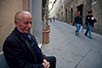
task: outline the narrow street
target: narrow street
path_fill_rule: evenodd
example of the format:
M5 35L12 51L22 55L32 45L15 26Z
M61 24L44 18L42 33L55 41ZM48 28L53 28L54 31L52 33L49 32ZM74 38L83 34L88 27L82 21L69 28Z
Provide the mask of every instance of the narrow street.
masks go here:
M78 37L76 36L74 32L75 32L75 27L74 27L63 22L57 21L54 22L51 22L49 23L50 27L50 32L49 36L50 34L49 38L50 40L49 44L46 44L42 45L42 49L44 53L45 54L49 56L56 56L57 60L57 62L56 67L59 68L102 68L102 36L98 35L100 34L92 33L92 37L94 38L90 39L84 35L85 30L82 32L80 32L80 36Z
M30 23L30 27L32 26L31 31L30 31L32 35L34 35L38 43L38 45L42 50L45 55L50 56L55 56L57 60L56 64L56 68L102 68L102 18L102 0L0 0L0 9L1 7L0 16L0 68L8 68L7 60L5 58L3 49L4 43L6 39L12 32L12 31L18 23L16 25L16 16L17 12L21 11L25 11L25 10L30 12L32 16L32 21L31 20L29 21L25 19L20 23ZM80 31L80 35L78 36L75 35L75 26L68 24L66 23L73 23L76 17L79 16L80 16L80 22L77 23L85 23L88 15L92 17L88 17L92 22L87 22L92 24L92 23L95 19L98 21L93 23L95 23L95 24L92 34L92 39L91 39L84 35L85 31L85 29L82 30L84 31ZM24 60L23 58L25 64L25 61L29 61L27 65L26 64L23 66L31 66L32 62L32 60L30 64L30 60L27 56L28 52L27 54L28 49L25 48L26 46L26 42L24 42L25 47L23 47L26 49L21 48L22 46L19 47L19 43L16 50L16 46L13 46L14 50L13 48L14 51L18 50L18 54L16 51L17 55L17 57L14 56L16 55L12 55L12 57L16 57L9 60L11 61L16 58L18 57L18 61L19 63L19 58L21 53L22 53L21 57L24 53L24 56L22 57L28 58L28 60L26 59ZM49 20L54 20L56 21L49 22ZM28 29L29 29L26 25L25 30ZM14 52L12 51L11 53L9 52L8 51L9 55ZM12 46L12 42L9 43L11 44L7 44ZM24 25L19 27L23 28ZM44 43L48 43L47 42L49 41L48 45ZM9 51L13 50L11 48L11 50L7 49ZM14 63L17 63L17 61L14 61ZM49 25L50 27L50 33L49 30ZM34 52L35 54L33 55L38 55ZM34 65L35 63L37 61L34 61ZM49 39L48 36L48 32L49 34ZM19 53L19 51L22 51L22 52ZM22 32L22 28L21 30L20 32ZM22 65L20 64L18 63L18 65ZM18 17L17 18L20 16L18 15L17 14ZM23 17L22 15L20 18ZM33 57L32 55L29 56ZM34 49L38 50L35 48L34 48ZM82 22L81 20L82 17Z

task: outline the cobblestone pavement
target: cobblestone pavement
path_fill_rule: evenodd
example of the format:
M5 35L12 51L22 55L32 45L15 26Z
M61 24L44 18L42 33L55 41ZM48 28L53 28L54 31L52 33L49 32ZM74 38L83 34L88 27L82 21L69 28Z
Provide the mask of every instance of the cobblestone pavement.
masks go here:
M51 55L56 56L57 59L56 68L102 68L102 36L98 35L100 34L92 33L93 38L91 39L90 39L84 35L85 30L82 31L84 32L80 32L80 36L76 36L75 33L75 27L74 27L63 22L57 21L53 22L51 22L49 23L50 27L49 42L50 40L49 44L46 44L42 45L42 50L44 53L45 54L49 56Z

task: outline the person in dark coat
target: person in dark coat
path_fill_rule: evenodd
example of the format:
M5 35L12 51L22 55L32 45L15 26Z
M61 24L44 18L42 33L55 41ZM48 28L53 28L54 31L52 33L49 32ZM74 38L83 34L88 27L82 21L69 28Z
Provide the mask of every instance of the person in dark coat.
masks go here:
M80 14L80 10L79 12L78 10L77 15L74 19L73 25L77 26L76 27L75 35L76 34L78 37L79 33L81 26L83 26L82 22L82 18Z
M35 38L30 32L30 30L32 26L32 16L30 12L26 11L19 11L21 12L17 12L15 16L15 28L12 32L6 39L3 45L3 49L4 55L8 64L9 68L56 68L56 58L54 56L50 56L48 57L44 55L43 54L41 50L38 46L38 44Z
M93 15L92 14L92 10L89 10L88 13L87 17L86 15L85 23L87 28L86 29L85 35L91 39L92 39L92 34L91 33L93 26L94 28L94 23L97 22L97 21Z

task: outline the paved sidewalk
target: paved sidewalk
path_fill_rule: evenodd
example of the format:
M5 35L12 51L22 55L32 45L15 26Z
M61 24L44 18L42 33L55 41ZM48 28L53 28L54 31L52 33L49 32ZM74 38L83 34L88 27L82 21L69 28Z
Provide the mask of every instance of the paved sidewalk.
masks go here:
M74 32L75 32L75 27L74 27L63 22L57 21L56 21L54 22L49 23L50 27L50 40L49 44L42 45L42 50L44 53L45 54L49 56L52 55L56 56L57 60L57 62L56 67L59 68L102 68L102 36L98 35L100 34L92 33L93 37L93 39L90 39L85 36L84 37L84 32L81 32L80 36L78 37L76 36Z

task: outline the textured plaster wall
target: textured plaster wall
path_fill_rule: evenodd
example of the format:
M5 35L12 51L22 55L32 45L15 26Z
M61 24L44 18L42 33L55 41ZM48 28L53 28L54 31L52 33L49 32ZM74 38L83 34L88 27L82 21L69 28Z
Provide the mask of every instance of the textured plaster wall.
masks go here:
M94 31L102 35L102 7L101 9L102 5L102 0L96 0L96 4L92 4L93 13L96 19L97 19L97 23L95 25Z
M10 34L14 27L14 16L17 11L22 10L22 0L0 0L0 52L2 50L2 46L4 41L6 37Z

